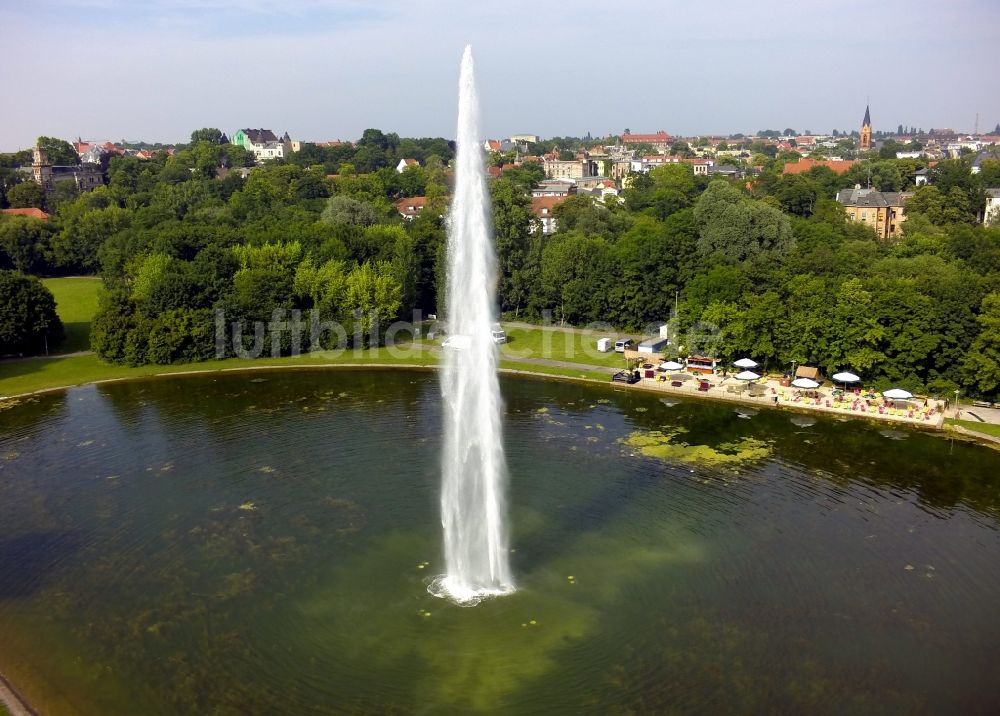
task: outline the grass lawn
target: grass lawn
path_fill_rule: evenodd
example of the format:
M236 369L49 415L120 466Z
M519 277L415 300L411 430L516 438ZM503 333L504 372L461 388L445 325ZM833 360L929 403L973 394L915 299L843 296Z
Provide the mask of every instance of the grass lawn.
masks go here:
M624 367L623 355L615 352L599 353L596 349L596 340L603 335L538 329L512 328L507 330L508 342L501 346L501 356L511 356L531 358L538 358L617 368ZM606 336L614 338L615 334L610 333Z
M990 435L995 437L1000 438L1000 425L989 423L982 423L977 421L959 420L952 418L947 418L945 424L957 425L970 430Z
M43 279L43 283L52 293L56 301L58 314L64 325L66 337L62 344L52 353L68 353L90 350L90 324L97 309L98 299L98 291L102 284L100 278L80 277L57 278Z
M0 716L11 716L10 712L3 703L0 703Z
M426 350L396 347L392 349L381 348L358 351L346 350L334 355L320 354L280 358L241 359L237 358L199 363L172 365L151 365L132 367L106 364L93 355L25 359L0 362L0 396L9 396L57 387L76 385L110 379L139 377L163 374L230 369L251 369L263 366L293 367L307 365L340 365L353 363L379 365L407 364L412 365L437 365L437 355Z

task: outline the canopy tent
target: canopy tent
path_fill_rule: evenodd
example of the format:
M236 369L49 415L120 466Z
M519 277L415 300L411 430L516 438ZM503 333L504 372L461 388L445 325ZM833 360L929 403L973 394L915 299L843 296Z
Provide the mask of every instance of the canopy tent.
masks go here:
M810 389L814 389L819 387L820 383L809 378L797 378L791 382L791 385L797 388Z
M758 363L748 358L742 358L735 361L734 366L741 368L747 369L757 367Z
M861 380L859 376L849 372L840 372L833 375L832 378L835 382L844 383L853 383L858 382Z
M805 365L801 365L796 368L795 375L796 378L807 378L819 381L822 380L822 375L820 369L816 367Z
M678 362L674 361L665 361L658 366L665 371L674 371L679 370L684 368L684 365Z
M735 378L742 381L752 381L760 379L761 375L748 370L746 370L736 375Z
M914 396L908 391L898 388L894 388L881 393L884 397L895 400L907 400L912 398Z

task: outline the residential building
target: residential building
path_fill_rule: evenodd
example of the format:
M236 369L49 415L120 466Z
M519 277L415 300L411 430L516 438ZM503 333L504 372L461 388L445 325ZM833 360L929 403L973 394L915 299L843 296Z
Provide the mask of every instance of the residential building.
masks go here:
M733 165L720 165L718 166L712 165L708 167L708 175L713 176L717 176L729 178L738 178L743 176L743 171L739 168Z
M860 133L859 150L863 151L867 151L871 149L872 130L869 107L866 104L866 109L861 128Z
M994 148L978 152L972 161L971 168L971 172L974 174L978 174L981 170L982 161L1000 161L1000 149Z
M425 208L427 201L427 197L410 197L401 199L395 202L394 205L404 219L409 220L413 220Z
M844 205L848 218L853 221L863 223L873 228L880 239L891 239L900 236L902 224L905 220L905 203L914 194L907 192L882 192L856 187L842 190L836 196L837 201Z
M271 129L252 129L246 128L237 130L230 143L243 147L254 154L258 162L273 159L281 159L292 154L292 141L287 132L279 139Z
M922 186L928 183L929 177L929 172L928 168L923 168L916 170L914 177L916 187Z
M407 167L419 167L419 162L415 159L402 158L396 166L395 168L398 173L403 173Z
M547 178L574 178L594 176L598 175L598 169L597 162L586 159L563 160L546 158L543 163L545 174Z
M549 235L555 232L557 227L557 223L554 214L555 207L565 201L566 197L547 196L542 197L533 197L531 201L531 209L537 220L541 228L543 235ZM536 228L532 226L532 234Z
M988 188L984 190L987 196L984 214L983 223L990 226L1000 226L1000 188Z
M36 145L33 149L33 162L30 170L32 179L47 191L52 191L60 181L72 181L78 189L85 191L93 189L104 184L104 174L99 164L86 164L66 166L53 165L49 164L46 152Z
M532 191L532 198L547 197L559 197L564 198L577 193L577 184L575 180L571 179L547 179L540 182Z
M629 129L625 129L622 138L622 142L627 146L631 145L646 144L652 145L655 150L661 153L666 153L670 149L673 139L667 132L660 130L653 134L632 134Z

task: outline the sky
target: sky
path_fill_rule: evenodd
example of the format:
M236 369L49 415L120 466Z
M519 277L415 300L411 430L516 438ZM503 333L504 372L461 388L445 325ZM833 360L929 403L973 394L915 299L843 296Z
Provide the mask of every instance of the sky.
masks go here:
M874 129L895 129L899 124L973 131L978 111L980 130L989 131L1000 121L996 71L1000 64L1000 3L996 0L839 0L721 0L713 2L682 0L578 0L572 3L457 0L0 0L0 82L6 97L0 109L0 152L29 147L38 135L72 138L185 142L196 128L264 127L305 141L354 140L369 126L406 136L455 136L459 61L466 43L474 46L484 137L501 138L522 132L550 136L666 131L673 135L748 132L769 129L821 132L858 128L869 99Z

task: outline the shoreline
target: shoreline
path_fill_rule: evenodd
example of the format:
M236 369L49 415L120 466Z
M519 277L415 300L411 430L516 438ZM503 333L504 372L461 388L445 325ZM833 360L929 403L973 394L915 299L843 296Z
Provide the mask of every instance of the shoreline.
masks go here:
M0 674L0 704L4 705L10 712L12 716L39 716L38 712L34 710L26 700L14 687L1 671Z
M699 391L687 386L674 388L665 383L652 383L645 379L631 385L611 382L610 377L614 370L605 366L574 364L580 371L607 372L608 380L582 375L576 376L566 374L532 370L527 367L498 367L498 373L534 378L584 383L594 386L607 386L616 391L638 390L643 392L690 399L723 402L750 407L782 410L803 415L824 415L841 419L862 420L874 425L905 426L945 436L961 435L963 439L974 441L1000 450L1000 441L992 436L956 426L945 425L943 412L932 421L835 409L822 406L800 405L786 401L774 403L773 396L751 397L742 393L730 393L722 390L722 385L716 385L709 391ZM85 386L183 376L261 371L328 370L389 370L398 369L428 372L439 370L439 364L364 362L326 363L249 365L219 368L215 367L198 368L102 379L51 387L1 397L0 401L14 401Z

